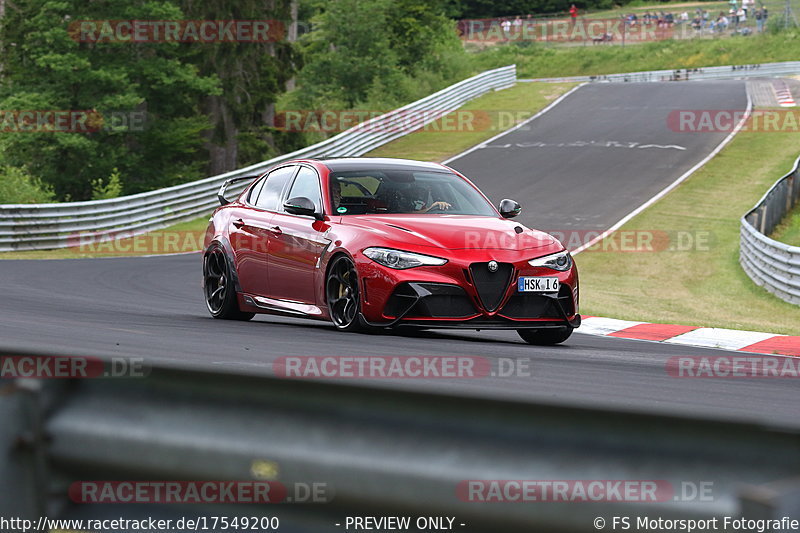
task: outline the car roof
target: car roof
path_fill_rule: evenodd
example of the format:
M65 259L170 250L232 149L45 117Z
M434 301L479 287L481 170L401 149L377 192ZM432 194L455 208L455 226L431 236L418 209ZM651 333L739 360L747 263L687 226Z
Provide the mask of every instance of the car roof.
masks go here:
M425 162L404 159L388 158L333 158L331 159L321 159L317 161L324 165L334 172L340 172L381 169L384 170L409 170L447 171L441 164Z

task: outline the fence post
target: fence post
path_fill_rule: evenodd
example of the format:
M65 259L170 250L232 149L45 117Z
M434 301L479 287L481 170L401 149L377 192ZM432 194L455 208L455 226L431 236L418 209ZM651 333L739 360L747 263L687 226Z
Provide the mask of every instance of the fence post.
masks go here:
M44 473L45 462L41 405L41 391L40 382L29 380L0 380L0 471L0 515L34 521L46 513L47 483Z

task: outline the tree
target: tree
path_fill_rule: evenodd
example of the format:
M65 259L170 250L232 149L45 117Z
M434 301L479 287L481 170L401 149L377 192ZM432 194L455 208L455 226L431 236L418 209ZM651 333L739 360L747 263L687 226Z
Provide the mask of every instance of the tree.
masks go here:
M341 107L352 108L357 103L365 100L370 88L376 79L388 81L397 76L396 65L399 59L391 48L387 27L388 10L391 0L335 0L328 3L318 3L318 14L312 19L313 29L304 41L306 62L298 77L299 92L298 97L299 103L305 107L319 106L329 104L334 108Z
M212 126L205 134L205 145L210 155L208 174L217 174L278 155L287 147L293 147L293 135L276 132L272 127L274 115L274 102L285 90L287 81L294 75L296 58L293 46L287 37L292 17L292 2L288 0L241 0L233 3L228 0L182 0L182 8L189 19L220 20L271 21L270 42L243 41L205 44L200 50L194 61L203 74L216 77L221 81L222 93L205 96L202 101L202 109L211 118Z
M184 18L181 10L172 2L153 0L107 0L103 2L86 2L79 0L20 0L8 5L2 23L2 67L4 76L0 85L0 109L6 110L6 119L13 118L13 111L80 110L90 111L92 128L71 132L19 132L13 125L0 128L0 150L3 163L24 168L54 189L60 199L82 200L91 197L93 180L106 179L118 168L126 193L134 193L198 178L208 158L202 147L202 134L209 126L209 120L200 113L198 103L201 98L220 93L219 81L213 76L203 76L190 60L197 50L177 43L84 42L69 33L76 21L135 19L168 20Z
M312 31L301 39L304 65L298 76L298 91L292 96L295 103L305 109L350 109L356 107L385 108L423 96L464 76L469 72L468 61L455 31L455 23L446 16L446 6L443 0L335 0L324 2L318 0L313 3Z

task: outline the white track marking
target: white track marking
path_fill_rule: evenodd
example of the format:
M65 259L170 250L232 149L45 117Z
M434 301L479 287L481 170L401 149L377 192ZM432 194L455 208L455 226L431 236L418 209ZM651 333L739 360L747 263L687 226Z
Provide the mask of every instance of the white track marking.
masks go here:
M784 80L773 80L772 87L778 102L781 107L796 107L796 103L790 89Z
M738 350L759 342L775 337L776 334L771 333L744 331L719 328L700 328L695 330L685 333L669 339L668 342L672 344L677 344L718 348L733 350Z
M495 136L472 147L442 162L443 165L446 165L453 161L462 157L476 150L481 148L495 140L513 132L521 128L547 112L553 108L570 95L582 87L588 84L589 82L578 85L559 97L533 116L529 118L517 125Z
M710 153L676 180L612 226L597 237L570 253L575 255L592 246L618 229L630 220L662 198L687 179L714 157L729 143L742 128L751 115L752 109L752 101L749 94L747 94L747 105L745 113L742 118L732 132Z
M616 319L600 317L590 317L583 320L580 328L575 331L577 332L596 335L605 335L631 327L642 324L643 322L628 321Z

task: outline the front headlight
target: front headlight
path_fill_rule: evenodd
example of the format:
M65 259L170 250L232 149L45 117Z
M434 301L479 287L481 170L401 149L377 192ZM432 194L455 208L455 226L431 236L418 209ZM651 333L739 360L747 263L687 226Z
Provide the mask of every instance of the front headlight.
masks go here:
M386 248L379 248L375 247L364 250L364 255L376 262L384 266L395 269L406 269L421 266L440 266L445 264L448 260L440 258L404 251Z
M569 252L565 250L557 253L545 256L528 261L529 265L536 267L544 267L559 271L567 271L572 267L573 261Z

